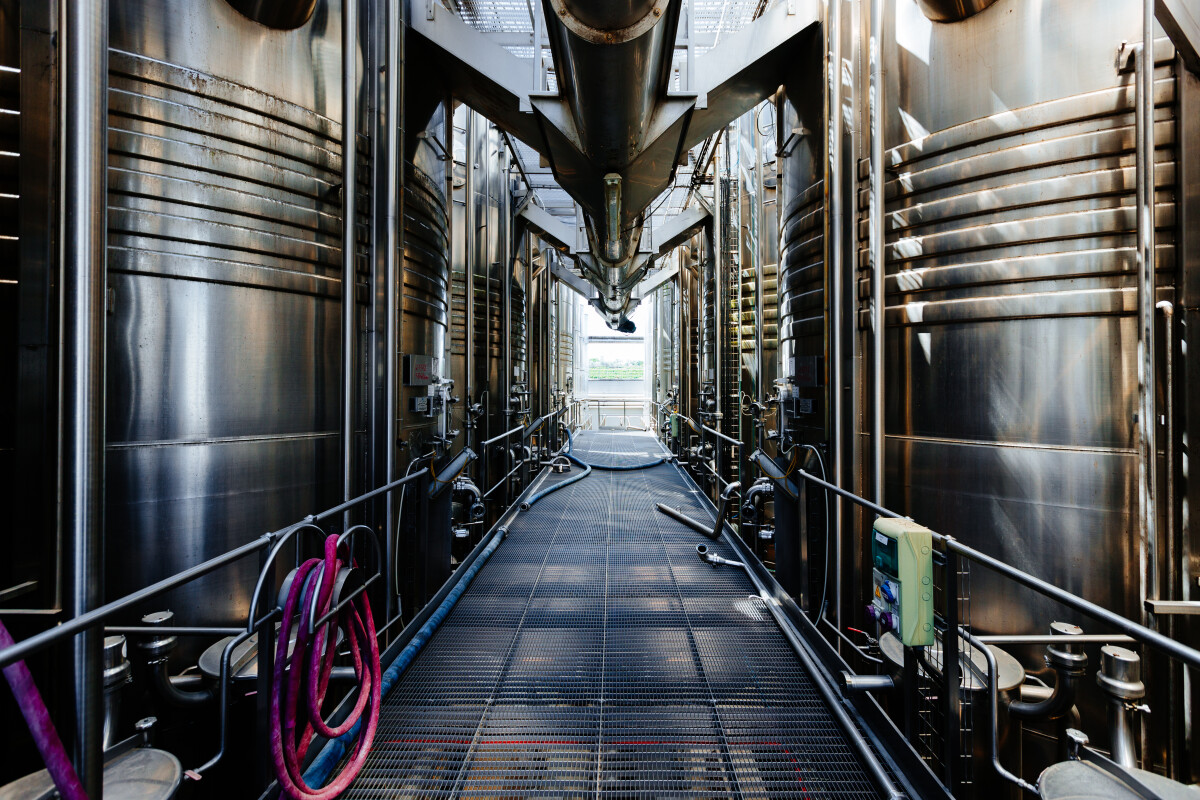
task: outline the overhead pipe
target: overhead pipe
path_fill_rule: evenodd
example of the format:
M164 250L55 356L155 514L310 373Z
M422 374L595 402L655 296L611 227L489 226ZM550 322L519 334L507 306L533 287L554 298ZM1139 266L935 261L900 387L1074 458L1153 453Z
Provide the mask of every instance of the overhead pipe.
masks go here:
M59 518L69 566L69 596L64 610L77 619L99 606L103 598L103 508L105 425L105 339L107 216L107 98L109 5L107 0L59 0L61 77L60 113L61 181L61 352L59 370L62 380L60 409L61 461ZM89 798L100 800L103 789L102 727L103 723L102 657L103 631L88 628L74 638L71 655L71 705L74 715L72 760Z
M640 151L659 98L666 94L680 6L678 0L628 0L616 3L596 3L583 0L543 0L547 35L551 43L560 90L575 119L582 152L605 177L599 194L583 202L591 218L588 233L600 247L594 248L620 273L636 250L641 231L640 208L629 209L622 196L620 170L629 166Z

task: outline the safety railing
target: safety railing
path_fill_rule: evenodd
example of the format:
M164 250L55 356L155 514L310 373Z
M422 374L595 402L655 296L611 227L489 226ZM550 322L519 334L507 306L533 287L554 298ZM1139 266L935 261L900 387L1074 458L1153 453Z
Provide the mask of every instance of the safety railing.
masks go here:
M937 751L924 754L946 786L953 789L964 779L960 771L972 747L963 737L972 731L962 723L971 718L963 707L962 682L964 642L970 650L980 651L989 664L985 675L977 676L988 681L987 691L994 707L998 678L994 658L985 645L1011 643L1025 644L1078 642L1136 643L1194 670L1200 670L1200 651L963 543L949 535L933 532L936 586L935 599L935 625L941 649L937 664L930 664L923 655L904 647L902 671L901 724L910 740L923 736L920 682L934 682L924 698L940 704L936 726L941 738L935 742ZM1116 633L1065 637L1034 635L1004 636L977 636L970 631L968 578L972 564L981 567L1112 629ZM827 490L879 516L894 518L907 517L798 468L790 472L795 478ZM1034 787L1002 766L997 746L997 719L994 712L985 723L993 726L988 739L989 757L996 774L1030 792Z
M291 552L297 565L301 559L300 537L307 532L316 534L322 543L327 533L320 524L333 519L342 530L338 544L354 540L359 533L368 541L376 569L315 624L331 619L343 606L389 575L389 566L373 530L364 524L346 527L339 517L352 508L418 481L424 481L435 495L453 483L453 473L460 472L464 464L476 456L466 449L451 459L439 475L431 468L420 470L260 537L0 650L0 668L29 658L166 593L258 553L261 567L244 627L124 625L104 626L107 633L126 635L208 637L231 637L222 650L217 690L219 716L217 753L204 764L189 770L199 776L220 762L228 750L228 716L231 658L235 649L257 635L257 696L269 698L274 655L273 637L280 610L273 602L271 610L258 614L264 591L274 591L276 563L289 551L288 544L298 545ZM260 725L266 731L268 707L259 703ZM102 750L101 741L82 741L82 749ZM126 747L141 734L114 746L116 750ZM380 637L395 620L389 620L377 630Z
M595 429L649 430L652 417L648 409L650 401L645 397L597 396L590 396L586 398L590 412L589 416L594 424Z

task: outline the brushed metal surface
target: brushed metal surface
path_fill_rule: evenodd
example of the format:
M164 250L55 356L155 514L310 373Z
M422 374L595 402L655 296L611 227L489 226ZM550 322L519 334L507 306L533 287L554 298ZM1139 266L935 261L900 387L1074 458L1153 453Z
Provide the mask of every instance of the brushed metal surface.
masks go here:
M886 190L886 485L893 507L1122 613L1140 617L1134 540L1137 400L1132 77L1117 71L1115 47L1140 35L1136 4L1030 4L1005 1L954 26L932 24L913 0L895 0L884 14ZM1155 85L1160 285L1169 285L1174 262L1175 88L1169 47L1160 46ZM1015 599L984 579L972 583L977 627L1013 633L1057 618L1053 606L1031 597ZM860 168L858 233L865 240L866 177ZM866 286L859 284L859 325L866 323Z
M291 31L274 30L249 20L224 3L169 3L162 0L112 0L109 88L109 293L107 381L106 596L115 598L337 502L341 481L339 419L341 268L339 2L321 2L308 22ZM183 624L232 624L243 620L258 564L249 559L155 601L176 610Z
M954 24L932 23L915 0L887 0L883 15L885 333L884 338L885 495L889 507L1127 617L1141 618L1137 479L1138 353L1136 263L1134 75L1119 71L1117 48L1142 38L1140 3L998 1L984 11ZM1179 125L1173 47L1161 37L1154 48L1156 298L1170 300L1177 267ZM1034 594L1015 590L983 570L971 570L970 623L981 632L1014 633L1038 630L1055 619L1089 625ZM862 344L871 315L867 251L867 169L859 160L855 196L858 282L854 307ZM1103 725L1082 697L1083 721ZM871 385L871 371L860 368L859 385ZM868 447L870 428L860 425L861 444Z

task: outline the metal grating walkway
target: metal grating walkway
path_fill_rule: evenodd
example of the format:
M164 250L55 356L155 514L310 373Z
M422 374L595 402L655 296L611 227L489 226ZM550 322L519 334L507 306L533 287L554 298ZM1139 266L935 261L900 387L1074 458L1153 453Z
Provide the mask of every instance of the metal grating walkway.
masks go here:
M347 798L450 797L715 797L875 798L871 784L803 669L741 569L710 568L696 557L697 534L654 511L655 502L668 502L699 518L707 512L673 465L631 472L597 472L517 515L506 538L384 703L373 753ZM575 454L594 463L638 463L663 452L649 434L596 432L577 436ZM722 543L715 551L735 558Z

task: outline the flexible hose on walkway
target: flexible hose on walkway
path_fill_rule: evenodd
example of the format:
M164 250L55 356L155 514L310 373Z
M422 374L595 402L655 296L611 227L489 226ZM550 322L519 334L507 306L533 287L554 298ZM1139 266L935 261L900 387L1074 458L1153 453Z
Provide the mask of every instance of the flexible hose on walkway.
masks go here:
M64 800L87 800L87 795L56 730L46 707L23 659L3 668L3 672L57 790ZM12 637L0 620L0 649L4 649L14 644Z
M345 562L339 557L338 536L332 535L326 538L324 559L308 559L296 570L285 602L276 655L271 700L271 746L277 776L283 792L294 800L333 800L349 786L363 766L376 732L381 699L381 672L375 627L365 591L344 606L337 616L321 626L314 623L332 610L334 585L340 569L351 564L348 553ZM300 772L314 735L334 739L357 728L366 714L366 732L359 737L354 754L345 768L326 785L315 788ZM355 706L342 725L330 727L321 715L336 650L336 631L344 629L359 685ZM297 626L296 642L290 660L288 650L292 626Z
M575 483L587 477L593 470L610 471L631 471L651 468L667 462L666 458L659 458L653 461L634 465L600 465L586 463L572 454L573 439L569 430L566 430L567 445L562 454L575 464L584 468L583 472L540 491L529 497L521 506L521 510L527 510L544 497L558 490Z
M385 671L380 682L381 696L385 697L435 632L468 587L472 580L501 542L506 534L505 529L500 529L464 572L458 582L434 612ZM323 783L344 756L349 743L353 741L361 724L360 719L350 730L340 737L330 740L304 774L304 780L309 783Z

